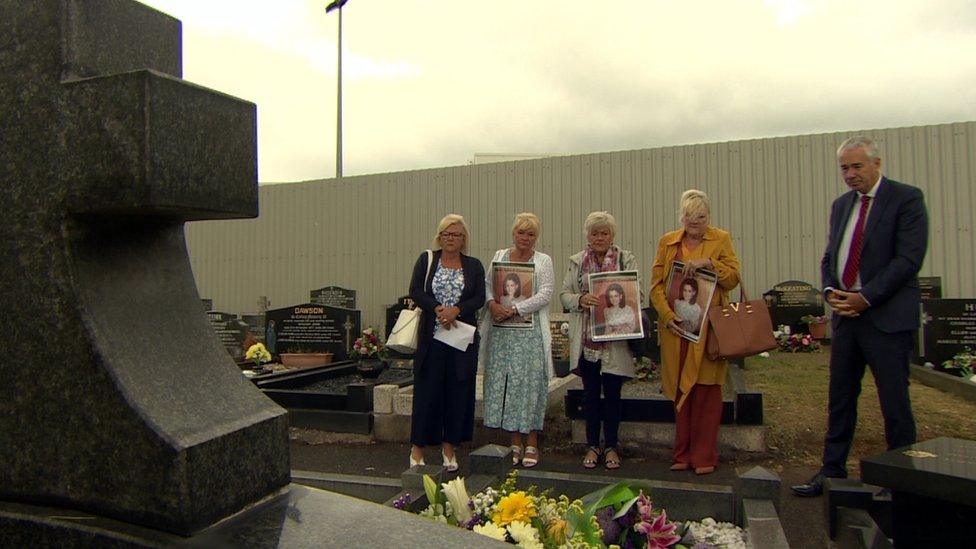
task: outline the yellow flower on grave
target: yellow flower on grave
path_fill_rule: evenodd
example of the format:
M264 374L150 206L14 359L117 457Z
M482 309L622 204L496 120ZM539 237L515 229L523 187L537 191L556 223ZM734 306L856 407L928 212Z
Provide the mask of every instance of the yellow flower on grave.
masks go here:
M530 522L537 514L533 500L523 491L515 491L504 497L496 504L495 512L492 517L492 522L500 526L505 526L515 521Z
M490 522L483 525L477 525L473 527L473 532L501 541L506 541L506 530Z
M271 357L265 346L261 343L257 343L250 346L245 354L245 359L254 361L257 364L270 361Z

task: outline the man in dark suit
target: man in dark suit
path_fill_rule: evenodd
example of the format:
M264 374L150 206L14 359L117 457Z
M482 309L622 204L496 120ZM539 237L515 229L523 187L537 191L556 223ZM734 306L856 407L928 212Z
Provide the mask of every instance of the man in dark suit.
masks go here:
M822 495L824 478L843 478L847 477L846 462L855 430L857 401L866 364L870 367L875 380L884 421L887 446L892 449L912 444L916 441L916 430L908 392L909 362L912 350L912 330L918 327L920 294L917 277L927 249L928 221L922 192L916 188L881 176L881 159L876 145L867 137L852 137L841 144L837 153L841 175L851 191L834 200L831 211L828 242L821 264L825 297L833 312L829 386L828 423L821 470L807 483L791 487L796 495L807 497Z

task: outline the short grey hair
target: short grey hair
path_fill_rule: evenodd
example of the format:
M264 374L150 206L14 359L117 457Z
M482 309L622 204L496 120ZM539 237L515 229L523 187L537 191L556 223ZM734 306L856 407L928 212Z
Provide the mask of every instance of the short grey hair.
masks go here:
M678 214L680 223L682 219L703 214L708 218L710 217L710 202L706 193L700 190L694 189L690 189L683 192L680 201Z
M589 213L584 222L584 236L588 236L594 229L607 228L610 230L612 238L616 236L617 228L617 223L613 215L605 211L596 211Z
M863 148L869 160L873 160L879 158L879 149L873 140L865 136L854 136L847 139L841 143L837 150L837 157L839 158L845 151Z

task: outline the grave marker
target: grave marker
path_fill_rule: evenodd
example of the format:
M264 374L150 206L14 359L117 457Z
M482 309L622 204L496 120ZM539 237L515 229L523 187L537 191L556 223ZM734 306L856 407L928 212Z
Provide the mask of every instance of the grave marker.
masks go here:
M332 352L334 361L345 360L349 357L353 343L361 331L361 311L331 307L315 303L306 303L298 305L267 311L267 344L273 342L276 354L291 352Z
M329 286L310 291L310 301L316 303L333 307L351 309L356 309L356 291L335 286Z
M799 330L806 331L806 326L801 323L800 318L807 315L818 316L824 315L824 301L822 293L819 289L806 282L795 280L778 283L769 291L762 295L769 309L774 328L783 325L790 326L795 331Z
M937 370L943 371L942 362L951 358L966 347L976 350L976 299L931 299L922 301L923 327L923 346L925 360L933 363Z
M247 329L247 325L235 314L216 311L207 311L207 317L214 331L221 343L231 356L237 359L243 356L242 344L246 335Z

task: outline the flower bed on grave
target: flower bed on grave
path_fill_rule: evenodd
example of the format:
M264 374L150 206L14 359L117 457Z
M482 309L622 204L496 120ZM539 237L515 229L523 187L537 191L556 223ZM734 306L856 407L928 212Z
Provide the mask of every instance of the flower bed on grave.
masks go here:
M517 490L517 471L513 471L499 488L490 487L469 497L463 477L459 477L438 486L430 476L424 476L425 495L429 504L419 515L470 530L476 533L523 547L544 549L567 548L670 548L703 549L714 547L731 548L745 548L745 533L740 527L706 518L700 522L690 521L681 523L669 520L665 509L653 506L649 488L622 482L606 487L581 499L571 500L565 495L554 496L547 491L538 493L534 486L524 490ZM406 495L393 505L403 509L410 498Z

